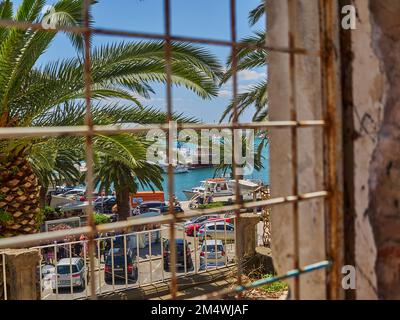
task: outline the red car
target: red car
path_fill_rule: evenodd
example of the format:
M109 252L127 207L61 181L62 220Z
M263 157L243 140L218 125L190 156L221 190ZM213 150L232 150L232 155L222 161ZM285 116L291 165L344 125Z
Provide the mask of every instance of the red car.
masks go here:
M196 232L200 229L203 224L208 223L214 221L226 221L226 223L231 223L232 219L230 218L210 218L205 221L201 223L195 223L187 225L185 228L186 235L192 237L194 236L194 231L196 228Z

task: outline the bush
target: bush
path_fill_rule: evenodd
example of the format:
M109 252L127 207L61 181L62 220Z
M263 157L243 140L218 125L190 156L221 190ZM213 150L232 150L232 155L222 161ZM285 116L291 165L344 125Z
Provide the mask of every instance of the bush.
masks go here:
M104 214L98 213L94 213L94 221L96 225L108 223L111 221L110 217Z
M225 206L223 202L211 202L213 203L199 205L198 209L204 209L217 208Z
M288 290L288 286L286 282L281 281L277 281L272 283L261 287L262 290L268 293L281 293L287 290ZM266 274L268 275L264 275L263 278L270 278L274 276L273 274Z

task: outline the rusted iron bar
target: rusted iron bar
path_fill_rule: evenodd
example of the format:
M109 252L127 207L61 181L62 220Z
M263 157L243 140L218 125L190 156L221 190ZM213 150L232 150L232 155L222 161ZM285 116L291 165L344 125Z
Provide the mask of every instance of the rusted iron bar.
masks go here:
M296 55L290 52L289 57L290 99L290 116L292 121L297 121L297 99L296 66ZM298 149L297 128L292 126L291 131L291 162L293 179L292 186L292 194L298 194ZM298 269L300 264L299 231L299 205L296 200L293 204L292 215L293 231L294 245L293 260L294 269ZM289 38L289 48L294 48L296 44L296 7L297 3L293 0L288 0L288 4ZM294 277L294 300L300 300L300 277Z
M270 284L280 281L286 280L292 278L297 278L303 274L308 273L319 270L328 268L331 266L331 262L326 260L300 268L292 270L282 275L264 279L259 280L246 285L229 288L218 291L211 292L211 293L193 298L193 300L200 300L219 299L232 294L239 293L256 288Z
M235 182L235 187L234 191L235 195L235 201L238 208L234 210L236 215L235 224L235 241L237 265L237 283L239 287L242 283L242 275L243 269L242 265L243 261L243 255L241 242L243 241L242 237L243 235L239 234L239 230L238 226L240 221L240 209L243 203L241 196L238 171L239 167L238 162L238 156L242 154L242 150L238 147L242 145L238 143L242 138L239 134L239 130L234 130L233 133L232 147L233 151L232 171ZM233 95L232 99L233 103L233 114L232 123L233 127L239 127L238 104L238 75L237 73L238 61L237 55L238 49L236 45L237 41L236 18L236 0L230 0L230 18L231 38L231 42L234 43L231 48L231 53L232 61L231 65L232 75L232 89ZM239 298L241 297L239 293Z
M88 129L86 136L86 169L87 167L86 176L86 191L89 204L87 210L88 220L88 224L90 228L90 232L88 233L89 243L88 247L89 251L90 282L91 288L90 298L96 300L95 279L95 262L94 257L95 243L94 239L97 233L94 220L93 205L93 178L93 121L91 109L91 52L91 34L89 22L90 8L91 3L90 0L85 0L84 5L83 12L85 32L83 33L84 39L84 73L85 95L86 112L85 117L85 123Z
M331 271L328 275L328 286L327 294L329 299L334 300L339 299L340 285L340 252L338 234L339 217L338 212L338 200L337 161L337 156L336 152L337 144L337 122L336 99L337 89L335 63L334 26L335 26L333 14L334 10L334 2L331 0L319 0L319 7L321 22L320 33L321 43L322 61L321 65L322 69L322 104L326 106L325 115L327 126L324 137L324 152L327 165L324 176L326 188L329 192L329 196L327 200L327 244L327 250L332 262L332 266Z
M28 246L41 243L45 241L50 241L62 239L66 237L74 236L84 234L88 234L92 229L88 226L73 229L56 231L26 235L9 238L0 239L0 248L11 248ZM140 218L112 223L104 224L97 226L97 231L100 233L122 230L129 227L154 224L169 224L174 218L170 214L158 217ZM328 197L328 191L316 191L316 192L299 195L293 195L284 197L274 198L268 200L251 202L242 204L242 207L246 209L250 209L258 207L269 206L273 206L291 203L298 201L306 201L318 198L324 198ZM203 215L218 214L222 214L240 209L241 206L236 205L232 205L221 208L213 208L201 210L191 210L184 213L176 214L175 218L180 221Z
M227 40L223 40L204 38L180 36L171 35L169 39L174 42L181 42L211 45L232 47L234 45L238 48L247 48L257 50L264 49L270 51L274 51L284 53L290 53L293 49L295 54L308 56L319 57L321 52L317 50L311 50L304 48L296 48L292 49L276 46L270 46L262 44L253 44L238 42L234 42ZM56 29L44 29L41 23L35 23L9 20L5 19L0 19L0 27L12 27L22 29L40 30L44 32L57 32L61 31L64 32L82 34L87 32L87 28L83 27L65 26L61 26ZM144 39L161 40L165 41L168 37L164 34L151 33L112 29L96 28L90 28L91 34L100 35L111 36L126 37Z
M165 43L165 55L166 87L167 109L167 121L169 126L167 134L168 139L166 157L168 165L168 188L169 214L172 218L170 225L170 233L169 246L170 254L171 282L170 290L172 299L176 299L177 293L176 257L175 228L176 219L174 207L174 202L173 198L174 192L173 159L174 137L172 134L174 130L172 121L173 119L172 92L172 53L171 30L171 11L170 0L164 0Z
M321 127L327 126L324 120L301 120L299 121L268 121L236 124L228 123L215 124L207 123L203 124L177 123L176 126L177 129L192 129L196 130L203 129L231 129L235 128L246 129L260 129L275 128L273 129L296 127L300 128ZM37 137L72 136L84 136L89 134L90 128L85 125L81 126L65 126L61 127L57 126L53 127L6 127L0 128L0 139L10 139L22 137ZM93 125L91 131L93 135L100 134L104 134L141 133L154 129L167 130L170 128L169 124L159 124L137 125L133 127L127 127L126 124L117 124L113 125Z

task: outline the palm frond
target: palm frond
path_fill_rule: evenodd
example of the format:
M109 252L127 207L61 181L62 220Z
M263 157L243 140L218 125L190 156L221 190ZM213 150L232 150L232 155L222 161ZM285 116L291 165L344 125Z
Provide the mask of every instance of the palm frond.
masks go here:
M261 2L255 9L251 10L249 14L248 19L250 26L252 26L254 25L264 16L265 12L265 2L266 0L262 1Z
M253 121L260 120L260 115L268 115L268 100L267 81L265 80L254 85L249 87L247 91L237 96L237 101L238 117L245 112L250 106L255 105L256 111L253 117ZM231 121L233 117L233 105L234 107L233 100L226 108L221 116L220 121L222 121L227 118Z

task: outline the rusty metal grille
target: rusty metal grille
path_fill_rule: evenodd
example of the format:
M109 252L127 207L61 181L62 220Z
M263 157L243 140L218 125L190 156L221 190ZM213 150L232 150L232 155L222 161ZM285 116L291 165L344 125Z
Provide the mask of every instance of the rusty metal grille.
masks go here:
M172 13L170 4L172 0L163 0L164 10L164 33L160 34L137 32L129 30L115 30L91 27L89 23L90 1L84 0L84 27L60 27L55 30L43 29L41 24L35 23L0 20L0 27L40 30L44 32L55 32L59 31L83 34L85 42L84 69L86 113L85 125L65 127L14 127L0 128L0 139L14 139L24 137L82 136L86 138L86 162L87 168L86 183L89 205L87 226L69 230L57 231L0 239L0 248L7 248L38 245L42 242L61 239L67 236L86 234L89 240L89 253L91 291L89 296L96 300L95 283L95 266L94 255L96 248L94 237L99 232L115 231L134 226L161 223L170 225L170 240L175 238L175 222L202 215L217 214L232 211L236 212L236 219L240 220L240 209L256 208L261 206L270 207L290 203L294 204L295 264L295 268L286 274L264 281L255 282L250 285L242 285L242 277L241 252L237 251L237 287L213 293L200 298L217 298L234 292L240 296L241 292L261 285L288 278L295 278L294 295L296 299L300 297L299 275L319 269L326 269L328 273L327 288L331 299L338 299L338 217L336 199L336 156L335 152L336 140L335 107L334 52L333 42L334 36L334 0L319 0L319 12L321 24L321 50L311 50L297 46L294 27L297 18L296 8L296 0L288 0L289 42L287 47L275 47L268 44L262 45L241 44L237 39L237 26L236 0L230 0L230 39L220 40L172 35L171 30ZM169 214L164 216L123 221L96 226L93 217L93 159L92 138L98 134L107 135L145 132L151 129L169 130L173 112L173 105L171 79L172 70L171 66L172 42L179 42L223 46L231 49L232 61L233 120L226 124L200 124L178 123L177 129L263 129L276 130L284 128L291 130L291 145L293 156L292 166L295 177L298 171L297 154L298 146L296 142L297 132L303 128L318 127L323 128L325 136L324 150L327 156L327 175L325 176L326 188L305 194L298 194L298 182L295 178L292 195L247 203L241 202L239 186L236 190L236 203L228 207L202 210L191 210L180 214L173 212L174 177L172 163L168 164L168 178ZM93 125L91 110L91 47L90 38L93 35L121 36L134 39L142 39L163 40L166 66L167 123L142 126L138 128L128 128L117 125ZM291 118L284 121L268 121L249 123L240 123L238 115L237 99L238 93L237 50L244 47L255 49L262 48L268 50L288 54L290 63L290 83L291 95L290 104ZM328 210L328 228L326 238L330 245L327 259L308 266L299 266L299 217L298 204L302 201L307 201L318 198L325 199ZM322 68L323 103L325 112L323 119L297 120L296 85L296 55L316 57L320 59ZM177 277L175 267L175 241L170 241L172 274L170 285L171 296L174 300L177 296ZM238 182L235 157L235 151L233 157L233 178ZM166 151L173 147L171 138ZM234 134L234 151L236 138Z

